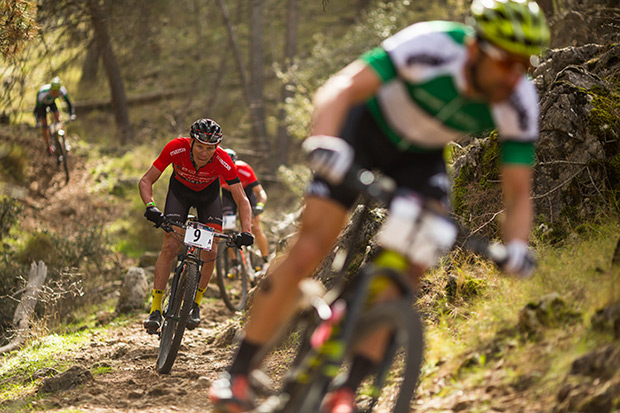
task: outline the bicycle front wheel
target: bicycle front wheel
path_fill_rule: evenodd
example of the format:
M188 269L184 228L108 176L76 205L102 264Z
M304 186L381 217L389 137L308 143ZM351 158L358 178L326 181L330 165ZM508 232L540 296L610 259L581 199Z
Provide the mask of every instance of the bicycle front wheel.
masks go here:
M346 344L344 361L352 358L355 348L377 330L385 328L392 331L392 339L372 384L365 383L360 390L362 402L358 410L366 412L388 412L405 413L410 411L409 405L417 385L423 358L423 332L420 318L407 299L378 304L364 311L355 322L355 326L351 336ZM323 400L333 383L340 381L340 376L346 376L348 368L346 364L336 365L328 357L315 361L305 384L295 384L290 389L290 398L281 412L296 411L308 412L319 411Z
M60 150L59 155L61 158L61 163L62 163L65 174L65 182L67 183L69 182L69 178L68 159L66 147L66 140L65 136L62 136L58 138L58 149Z
M218 251L216 260L217 276L217 281L223 301L228 308L232 311L239 311L243 309L246 302L248 290L248 274L239 250L235 247L228 247L222 242Z
M418 313L412 308L410 300L401 300L377 304L364 312L359 319L356 326L347 352L351 354L355 345L361 343L371 334L381 328L389 328L392 332L392 338L383 360L378 367L378 371L372 384L368 387L362 386L362 391L370 394L370 398L366 398L365 405L362 411L368 411L405 413L410 411L410 404L417 387L423 360L424 345L422 324Z
M199 277L197 264L193 263L186 263L182 274L179 279L172 308L167 309L160 343L157 364L157 372L164 374L169 373L176 358L194 300Z

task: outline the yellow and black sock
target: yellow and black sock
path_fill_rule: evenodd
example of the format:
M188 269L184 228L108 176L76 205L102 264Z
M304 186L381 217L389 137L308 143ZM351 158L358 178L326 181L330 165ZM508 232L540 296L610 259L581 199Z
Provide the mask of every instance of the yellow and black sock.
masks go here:
M151 313L157 310L161 312L162 310L162 302L164 291L164 290L153 289L152 297Z
M205 291L206 291L206 288L203 289L199 288L198 287L194 302L200 305Z

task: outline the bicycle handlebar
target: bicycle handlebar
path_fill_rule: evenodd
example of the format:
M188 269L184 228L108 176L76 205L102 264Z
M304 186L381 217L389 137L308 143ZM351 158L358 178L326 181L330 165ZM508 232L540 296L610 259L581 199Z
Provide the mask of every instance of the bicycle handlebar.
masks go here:
M376 174L366 169L352 165L344 178L343 183L359 191L365 197L375 201L387 207L396 194L398 189L396 183L392 178L382 175ZM457 222L452 221L456 226L460 235L465 235L465 241L461 242L459 246L464 249L484 256L494 262L499 268L508 260L508 253L507 249L503 244L492 242L482 237L469 234L469 231Z
M165 218L163 222L158 225L154 225L155 227L159 227L168 233L173 233L179 235L175 230L174 227L177 227L183 229L187 229L188 225L171 220ZM238 234L228 234L219 232L212 230L214 237L219 238L225 239L228 246L236 246L235 241Z

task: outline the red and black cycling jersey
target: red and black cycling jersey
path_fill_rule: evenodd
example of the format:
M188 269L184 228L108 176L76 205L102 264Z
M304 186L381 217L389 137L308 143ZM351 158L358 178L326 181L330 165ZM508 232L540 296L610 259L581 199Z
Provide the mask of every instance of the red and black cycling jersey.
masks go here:
M195 191L200 191L216 181L221 177L222 181L230 185L240 182L235 166L229 155L222 149L218 146L214 154L207 164L196 170L191 158L191 139L188 137L180 137L174 139L167 144L157 159L154 161L153 166L163 173L168 165L172 164L174 169L173 177L182 184Z
M243 188L247 190L259 185L259 182L253 170L250 165L243 161L237 160L235 164L237 171L239 177ZM229 190L228 184L223 180L221 180L221 186L223 190Z

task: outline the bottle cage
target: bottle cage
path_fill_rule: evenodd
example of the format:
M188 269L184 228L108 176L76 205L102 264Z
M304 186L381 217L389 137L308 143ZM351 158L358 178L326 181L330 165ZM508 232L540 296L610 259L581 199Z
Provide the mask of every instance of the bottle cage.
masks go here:
M399 194L393 199L390 205L388 218L378 233L377 239L380 246L400 253L407 257L411 262L427 267L435 265L443 254L450 250L456 239L457 227L447 217L425 207L422 199L414 193Z

